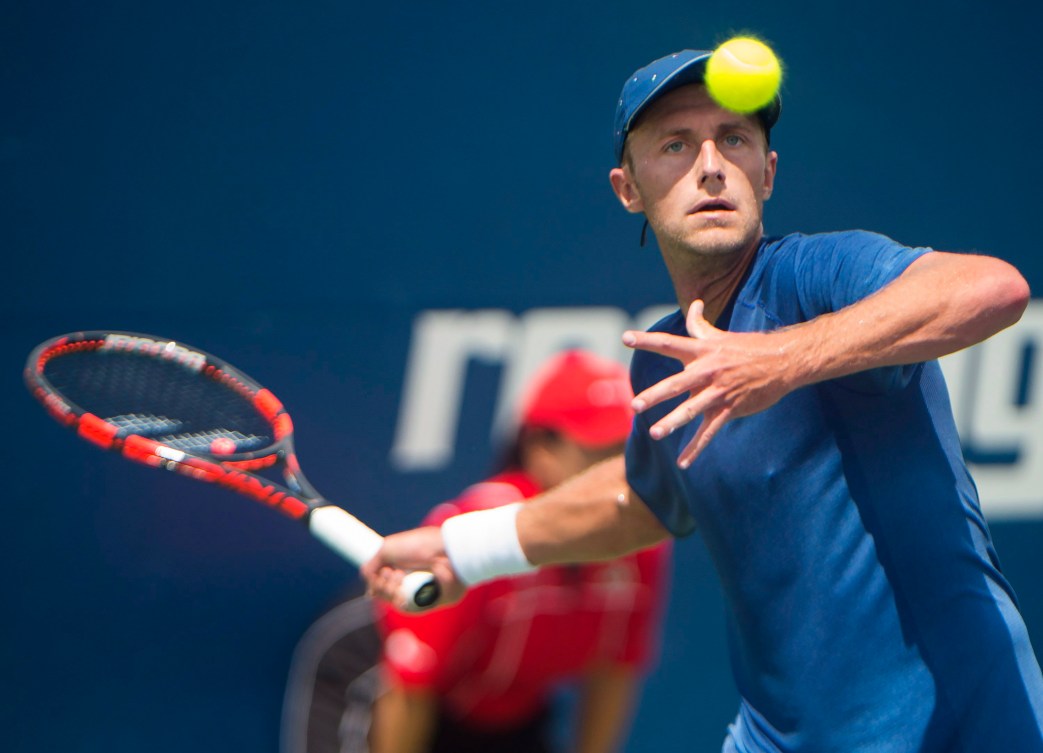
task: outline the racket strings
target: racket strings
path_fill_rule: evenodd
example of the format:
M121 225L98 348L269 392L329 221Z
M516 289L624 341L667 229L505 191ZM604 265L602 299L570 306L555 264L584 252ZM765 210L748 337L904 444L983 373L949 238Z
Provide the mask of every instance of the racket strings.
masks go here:
M170 419L164 416L136 414L105 417L107 421L120 428L120 435L137 434L157 441L172 448L194 453L212 452L215 447L225 447L221 454L243 453L261 449L271 443L271 436L247 435L240 431L217 428L195 431L186 431L184 422ZM215 444L215 440L231 442L232 446Z
M229 448L220 454L243 453L261 449L271 444L271 437L259 437L255 435L245 435L238 431L217 429L200 432L185 432L149 437L155 439L161 443L174 448L193 453L212 452L215 447L222 447L214 444L215 440L227 440L233 443L234 451Z
M241 453L265 448L274 442L272 427L253 404L247 391L225 379L216 380L207 373L173 361L138 352L102 351L80 351L53 358L45 366L44 375L54 387L76 405L118 427L121 435L136 434L151 438L178 449L194 452L209 452L215 439L222 442L222 453Z

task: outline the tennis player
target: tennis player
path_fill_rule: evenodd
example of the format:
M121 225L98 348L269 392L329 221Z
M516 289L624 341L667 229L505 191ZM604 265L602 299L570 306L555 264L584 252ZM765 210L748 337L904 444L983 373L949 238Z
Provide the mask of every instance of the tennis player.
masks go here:
M626 211L643 215L656 235L680 308L645 333L625 332L623 341L637 349L631 371L637 415L625 454L521 507L478 512L387 539L381 552L363 568L373 591L391 599L403 567L432 566L451 594L488 576L556 562L604 558L699 529L715 562L726 601L734 678L742 702L722 749L747 753L1043 751L1043 679L1011 586L1003 574L961 448L937 358L987 338L1020 319L1029 298L1027 283L1017 271L997 258L913 248L864 231L765 237L762 208L774 189L778 158L768 139L781 111L778 100L755 115L740 116L717 107L701 84L707 52L685 51L655 61L628 77L617 105L612 187Z
M669 545L665 543L612 561L552 567L477 585L458 604L425 614L406 614L384 606L378 607L378 628L383 641L383 665L377 675L358 663L361 655L373 656L375 630L357 605L340 605L318 620L300 643L287 697L286 752L319 753L355 750L376 753L551 753L563 740L556 694L566 686L576 687L578 706L567 750L583 753L609 753L622 749L641 679L657 656L669 565ZM574 350L555 355L535 374L520 402L516 434L503 464L504 470L432 510L425 523L435 526L456 515L523 501L620 452L631 427L633 393L624 367L584 351ZM370 728L367 700L377 699Z

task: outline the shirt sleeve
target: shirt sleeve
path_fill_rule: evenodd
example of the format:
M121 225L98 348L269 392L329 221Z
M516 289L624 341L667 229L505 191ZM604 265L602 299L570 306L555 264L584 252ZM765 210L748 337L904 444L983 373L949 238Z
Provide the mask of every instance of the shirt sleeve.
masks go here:
M672 448L673 443L662 440L663 446L658 446L649 434L650 420L658 420L659 412L637 414L625 448L625 463L627 483L645 503L668 531L675 536L687 536L695 530L696 525L689 509L682 471L674 460L677 454L663 448ZM672 403L662 410L672 408Z
M881 289L901 275L913 261L930 252L930 248L913 248L904 246L883 235L865 231L850 231L804 237L796 261L797 291L802 307L809 318L844 308L863 299Z
M800 305L807 319L846 308L877 292L898 278L914 261L932 251L928 248L913 248L902 245L883 235L865 231L847 231L805 237L795 263L796 287ZM884 394L904 388L919 371L921 364L909 364L873 369L836 380L837 384L853 391L869 394Z
M649 436L650 427L683 401L685 397L676 397L635 415L625 449L625 465L627 482L669 532L675 536L685 536L692 533L696 526L687 501L686 483L682 471L674 460L679 454L685 432L679 432L657 441ZM680 368L678 362L638 349L631 359L630 375L633 392L637 394L677 372ZM685 332L683 318L678 310L650 327L649 332L664 332L681 335Z

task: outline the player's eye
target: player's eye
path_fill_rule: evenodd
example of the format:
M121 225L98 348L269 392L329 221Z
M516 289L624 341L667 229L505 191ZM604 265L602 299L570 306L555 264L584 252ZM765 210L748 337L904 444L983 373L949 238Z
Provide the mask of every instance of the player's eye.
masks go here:
M745 143L745 139L742 135L738 134L728 134L723 138L723 142L728 146L734 147L739 146Z
M679 153L683 151L685 147L685 143L682 141L674 141L667 144L664 150L669 153Z

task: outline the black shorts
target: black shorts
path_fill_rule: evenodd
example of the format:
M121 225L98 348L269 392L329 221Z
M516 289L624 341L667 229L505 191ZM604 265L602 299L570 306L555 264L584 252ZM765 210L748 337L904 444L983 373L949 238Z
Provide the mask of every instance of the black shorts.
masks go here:
M444 714L440 715L437 728L430 753L553 753L554 749L550 743L550 712L546 710L522 725L502 730L481 730L461 723Z

